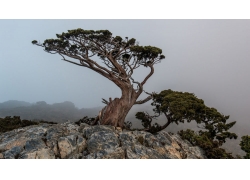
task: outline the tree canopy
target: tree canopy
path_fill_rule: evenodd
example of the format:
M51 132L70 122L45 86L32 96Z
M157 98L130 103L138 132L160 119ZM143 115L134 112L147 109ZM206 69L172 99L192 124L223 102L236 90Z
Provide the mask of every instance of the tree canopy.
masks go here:
M206 106L203 100L196 97L193 93L183 92L174 91L170 89L167 90L162 90L159 94L155 93L153 94L152 101L151 105L153 106L154 115L150 116L147 112L139 112L136 114L136 118L142 121L142 125L144 126L147 131L156 132L166 128L172 123L176 123L177 124L187 122L195 121L200 124L202 128L207 130L209 132L208 137L215 137L220 143L224 143L226 138L234 138L237 134L227 132L236 122L227 123L229 116L226 116L217 111L215 108ZM162 127L158 123L152 124L152 120L156 118L163 114L166 117L167 121Z
M37 39L31 42L36 45L44 47L45 51L52 54L56 53L62 56L63 60L77 65L86 67L91 69L110 79L117 78L122 80L127 81L132 77L133 71L141 65L147 67L150 65L154 65L166 57L162 53L162 49L152 46L140 46L136 43L136 39L132 38L130 40L127 36L124 40L119 36L113 37L111 32L107 30L86 30L79 28L72 30L68 30L68 32L60 34L56 34L57 39L47 39L42 43L38 43ZM105 66L102 66L89 58L97 56L101 59ZM79 63L74 62L70 60L66 59L66 57L72 58L79 61ZM140 84L145 84L144 80L142 83L137 83L140 87Z
M154 72L154 65L160 62L165 58L160 48L152 46L141 46L136 41L136 39L127 37L123 38L119 36L113 37L111 32L107 30L86 30L79 28L78 29L70 30L66 33L56 34L57 38L55 39L46 39L43 43L39 43L36 39L31 42L34 44L43 47L46 52L53 54L59 54L64 61L80 66L88 68L100 74L114 83L122 90L122 96L113 100L110 97L109 100L103 99L103 102L107 105L101 110L94 124L98 121L102 124L111 125L117 127L123 127L126 115L134 104L142 104L149 100L152 97L150 96L143 100L136 101L143 91L143 86L152 75ZM150 72L145 77L142 81L136 81L132 76L135 70L141 66L150 68ZM93 59L98 58L101 62L100 64Z

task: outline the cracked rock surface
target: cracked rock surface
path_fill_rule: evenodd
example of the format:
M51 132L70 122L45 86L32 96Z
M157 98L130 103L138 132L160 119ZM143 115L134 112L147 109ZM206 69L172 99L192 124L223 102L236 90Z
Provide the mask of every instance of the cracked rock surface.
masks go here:
M56 124L43 124L24 127L0 134L0 159L206 159L206 158L202 149L196 146L192 146L189 142L182 140L179 135L168 133L165 130L154 134L142 131L129 131L104 125L90 126L84 123L79 126L73 123L67 122L68 123Z

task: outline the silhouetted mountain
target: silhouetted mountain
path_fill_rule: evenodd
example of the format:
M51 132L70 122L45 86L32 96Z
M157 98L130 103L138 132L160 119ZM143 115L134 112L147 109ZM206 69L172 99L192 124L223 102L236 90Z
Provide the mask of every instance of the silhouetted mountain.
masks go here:
M28 102L22 101L12 100L8 100L10 101L5 101L7 102L0 103L0 109L11 108L20 107L24 107L31 106L32 104Z
M88 116L91 117L96 116L101 109L101 107L91 108L85 108L79 109L71 102L67 101L60 103L56 103L51 105L46 103L45 101L40 101L34 104L23 102L16 101L12 103L7 103L5 102L0 104L12 104L8 106L6 105L2 108L0 108L0 117L11 116L20 116L22 120L23 119L36 120L43 120L57 122L64 122L68 120L72 121L76 121L84 117L84 116Z

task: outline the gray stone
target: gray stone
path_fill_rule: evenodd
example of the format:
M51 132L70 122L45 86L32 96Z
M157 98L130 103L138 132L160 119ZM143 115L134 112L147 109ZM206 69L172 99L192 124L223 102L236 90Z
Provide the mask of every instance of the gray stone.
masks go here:
M21 152L23 148L19 146L16 146L11 149L4 152L3 155L5 159L13 159L17 158L17 157Z
M62 124L60 124L64 127L65 127L64 131L69 134L73 134L79 132L79 126L73 123L67 122Z
M74 154L78 154L83 152L83 151L86 147L86 140L79 135L71 135L64 137L60 137L58 141L58 145L60 153L61 158L68 158Z
M104 151L110 152L114 150L115 148L119 147L120 142L119 141L117 137L114 132L109 132L101 131L99 132L95 132L92 134L91 135L87 141L87 147L89 152L91 153L96 152L102 150L106 150Z
M98 151L91 153L84 157L84 159L102 159L105 155L109 154L104 150L99 150L101 151Z
M19 158L17 159L36 159L36 154L37 152L36 151L32 152L28 152L24 150L25 151L21 151L23 152L21 153Z
M8 159L12 158L27 159L52 159L56 158L83 159L159 159L184 159L188 158L197 159L205 159L204 151L200 148L196 146L192 146L189 142L181 139L179 135L167 133L165 130L154 134L142 131L132 131L124 130L110 126L102 125L90 126L83 123L79 126L73 123L67 122L68 123L56 124L43 124L24 127L0 134L0 159Z
M119 134L119 138L122 146L123 147L125 148L134 146L134 145L139 143L139 142L133 134L133 132L125 131L127 132L122 132Z
M107 154L102 157L104 159L125 159L125 151L120 147L116 148L113 152Z
M29 139L31 140L27 140L25 145L24 148L27 152L34 151L35 151L42 148L46 147L46 146L43 140L41 139Z
M37 150L29 151L30 152L26 151L23 151L20 155L19 159L55 159L55 156L52 150L51 149L44 147L46 148L42 148Z
M67 158L73 153L73 146L72 141L76 141L76 136L72 135L71 136L65 137L63 137L59 138L58 142L59 152L60 150L60 155L62 159Z
M162 146L169 145L171 145L171 140L170 142L169 138L165 137L167 136L165 132L166 131L162 131L158 132L155 136L158 140Z
M43 148L37 151L36 154L36 159L55 159L55 155L53 151L50 149L46 147L47 148Z
M82 159L82 154L80 153L78 154L73 154L73 155L68 158L70 159Z
M102 131L107 132L114 133L115 129L113 126L103 126L99 125L101 126L87 126L82 130L83 136L84 137L88 139L89 139L92 134L96 132L100 132Z

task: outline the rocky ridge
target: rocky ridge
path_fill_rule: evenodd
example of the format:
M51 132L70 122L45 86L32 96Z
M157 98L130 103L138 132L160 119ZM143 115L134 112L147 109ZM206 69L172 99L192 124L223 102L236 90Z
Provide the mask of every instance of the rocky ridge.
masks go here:
M204 159L206 158L202 149L196 146L192 146L189 142L181 139L179 135L170 133L163 131L153 134L142 131L131 131L123 130L110 126L98 125L93 127L83 123L79 126L70 122L59 124L43 124L24 127L0 134L0 158L3 159Z

